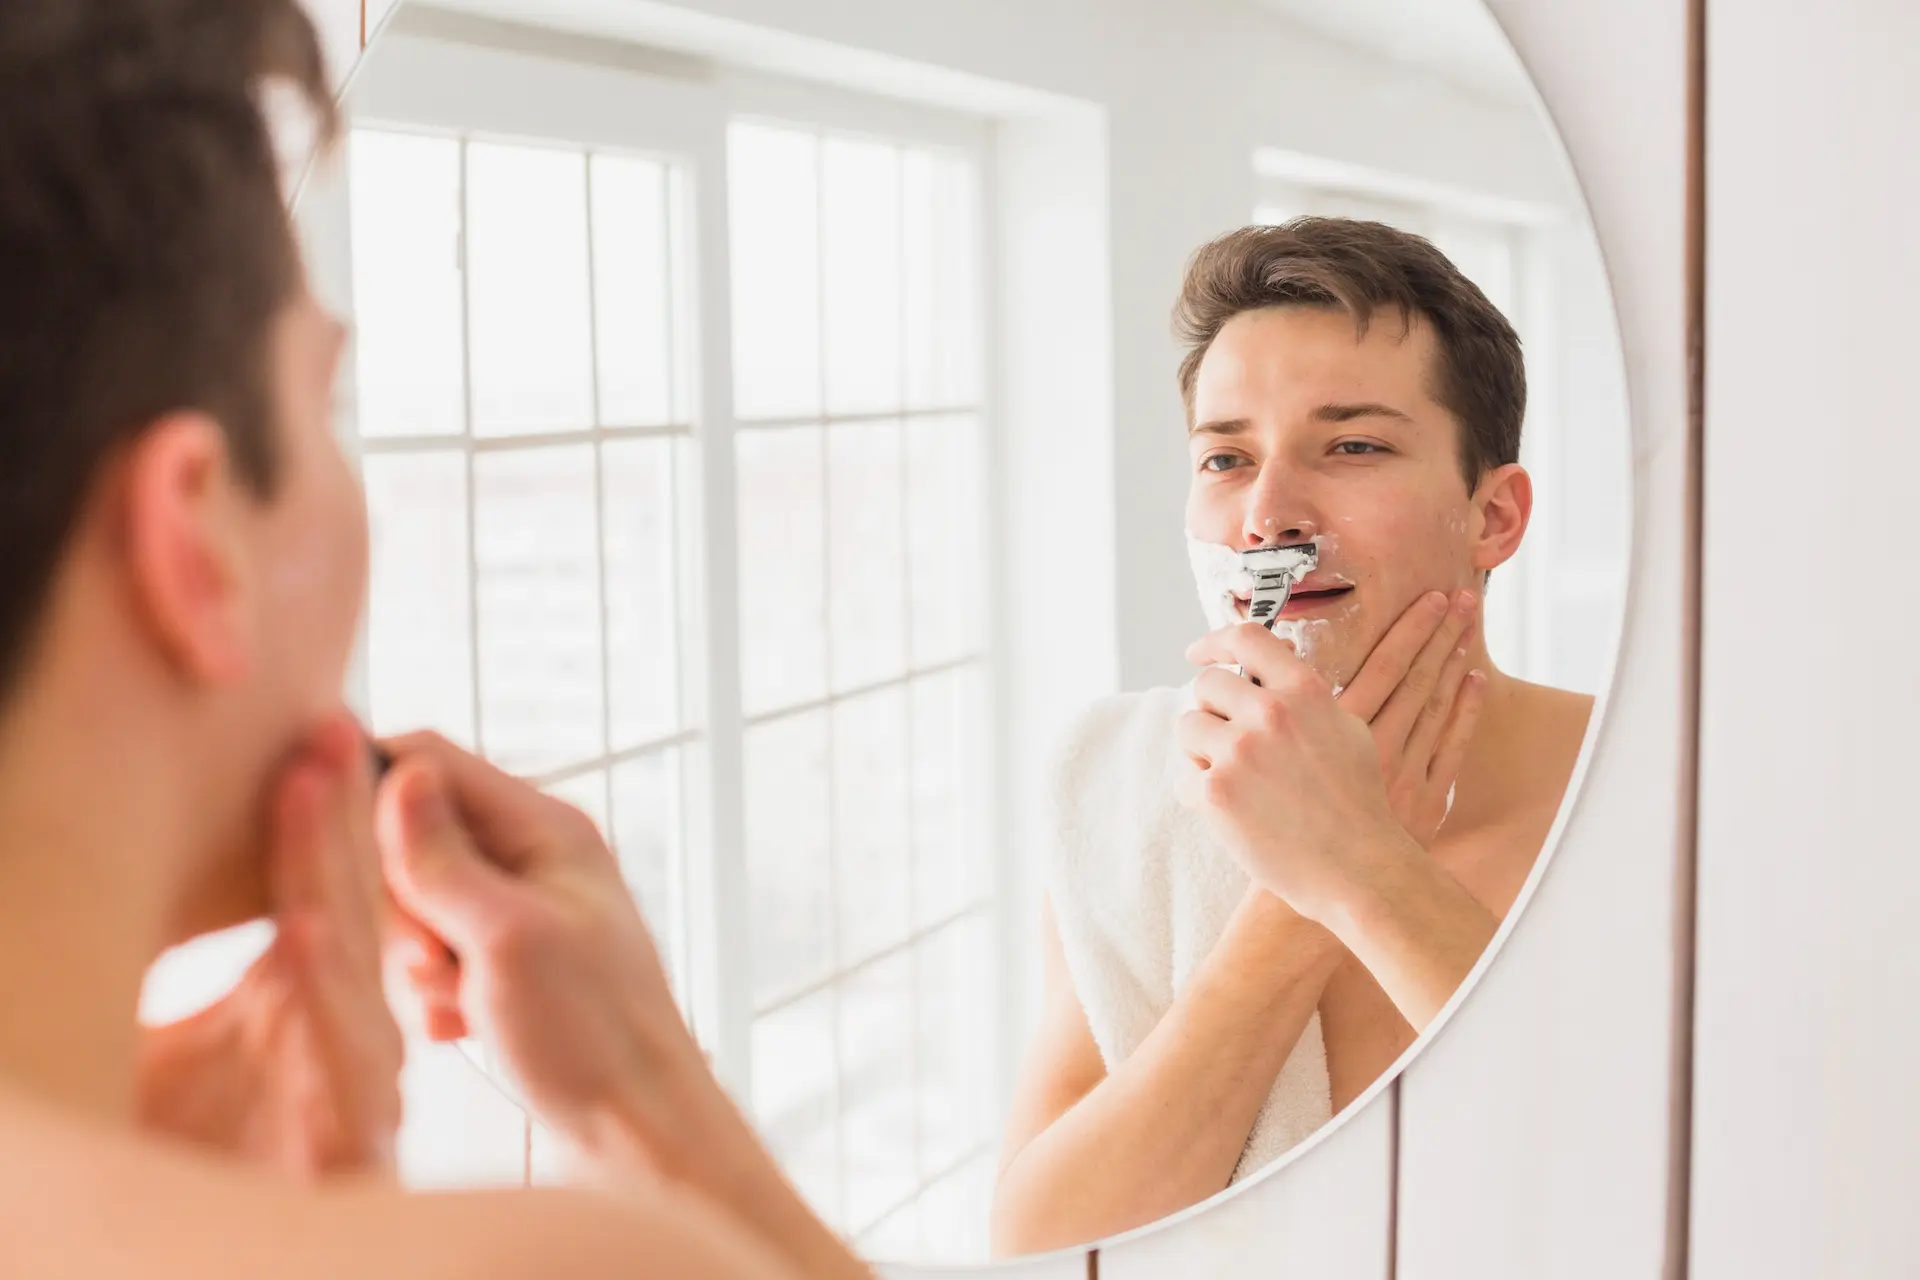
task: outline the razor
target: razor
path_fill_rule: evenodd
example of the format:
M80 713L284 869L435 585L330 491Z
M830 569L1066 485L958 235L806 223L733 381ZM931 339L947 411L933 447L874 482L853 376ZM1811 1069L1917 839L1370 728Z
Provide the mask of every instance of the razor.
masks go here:
M1281 546L1256 548L1240 552L1243 571L1253 580L1249 610L1250 619L1271 631L1295 589L1318 566L1318 548L1310 542Z

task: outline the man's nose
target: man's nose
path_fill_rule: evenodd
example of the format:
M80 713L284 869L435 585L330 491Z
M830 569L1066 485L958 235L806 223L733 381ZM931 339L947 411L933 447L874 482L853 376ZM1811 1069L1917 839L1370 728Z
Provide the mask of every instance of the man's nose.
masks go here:
M1310 542L1320 534L1320 526L1314 519L1294 513L1284 515L1251 513L1242 530L1248 547L1281 546Z
M1243 534L1248 547L1288 545L1310 541L1321 532L1319 525L1299 493L1290 490L1281 477L1263 475L1261 479L1268 482L1259 485L1249 494L1243 521Z

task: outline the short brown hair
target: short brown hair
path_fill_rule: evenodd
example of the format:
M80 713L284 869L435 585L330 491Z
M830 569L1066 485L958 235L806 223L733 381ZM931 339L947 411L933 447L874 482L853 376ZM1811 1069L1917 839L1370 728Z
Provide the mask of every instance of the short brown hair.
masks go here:
M0 697L18 681L66 545L102 466L152 422L181 410L203 411L223 424L240 475L261 493L270 493L276 462L270 358L273 323L300 286L299 256L260 92L272 81L292 81L331 137L335 120L318 39L298 0L3 0L0 20Z
M1460 424L1460 463L1470 488L1489 470L1518 461L1526 401L1526 378L1519 337L1502 313L1429 240L1381 223L1340 218L1303 217L1275 226L1251 226L1227 234L1202 247L1190 260L1175 314L1176 334L1190 346L1178 372L1182 396L1191 417L1198 371L1208 348L1228 321L1246 311L1292 306L1335 308L1351 313L1363 335L1377 308L1393 308L1408 327L1418 315L1434 328L1440 351L1433 396Z

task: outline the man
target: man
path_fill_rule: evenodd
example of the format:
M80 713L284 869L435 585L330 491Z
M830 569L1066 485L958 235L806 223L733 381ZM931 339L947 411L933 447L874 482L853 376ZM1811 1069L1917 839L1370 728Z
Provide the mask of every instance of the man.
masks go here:
M1061 782L1060 847L1050 889L1046 1013L1016 1094L996 1200L995 1245L1007 1254L1076 1243L1143 1224L1205 1198L1297 1143L1364 1092L1448 1003L1510 909L1550 829L1586 731L1591 699L1524 683L1493 668L1476 621L1489 573L1516 554L1531 516L1532 486L1518 459L1526 386L1518 338L1500 313L1429 243L1376 223L1308 219L1233 233L1203 248L1190 265L1177 314L1189 351L1180 371L1191 462L1188 530L1200 553L1314 542L1321 556L1270 632L1247 621L1247 590L1221 602L1224 625L1188 653L1203 669L1190 691L1128 695L1096 708L1078 735Z
M0 701L0 1276L859 1276L866 1270L805 1210L704 1067L605 844L580 815L431 737L386 744L396 764L375 795L366 742L338 702L367 572L363 499L332 435L329 400L342 333L308 295L257 98L267 81L288 79L331 121L315 35L294 0L9 0L0 11ZM401 1044L380 985L383 913L436 1035L489 1034L547 1121L580 1148L605 1191L412 1196L391 1179ZM279 926L272 948L228 999L181 1025L142 1033L135 1013L144 970L168 944L266 913Z

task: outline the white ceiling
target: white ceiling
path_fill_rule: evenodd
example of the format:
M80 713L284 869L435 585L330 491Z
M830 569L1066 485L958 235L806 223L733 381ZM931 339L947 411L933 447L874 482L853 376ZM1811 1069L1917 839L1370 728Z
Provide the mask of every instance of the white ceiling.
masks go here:
M1252 0L1256 4L1286 16L1325 35L1443 77L1473 91L1507 101L1531 101L1527 77L1495 19L1480 0Z

